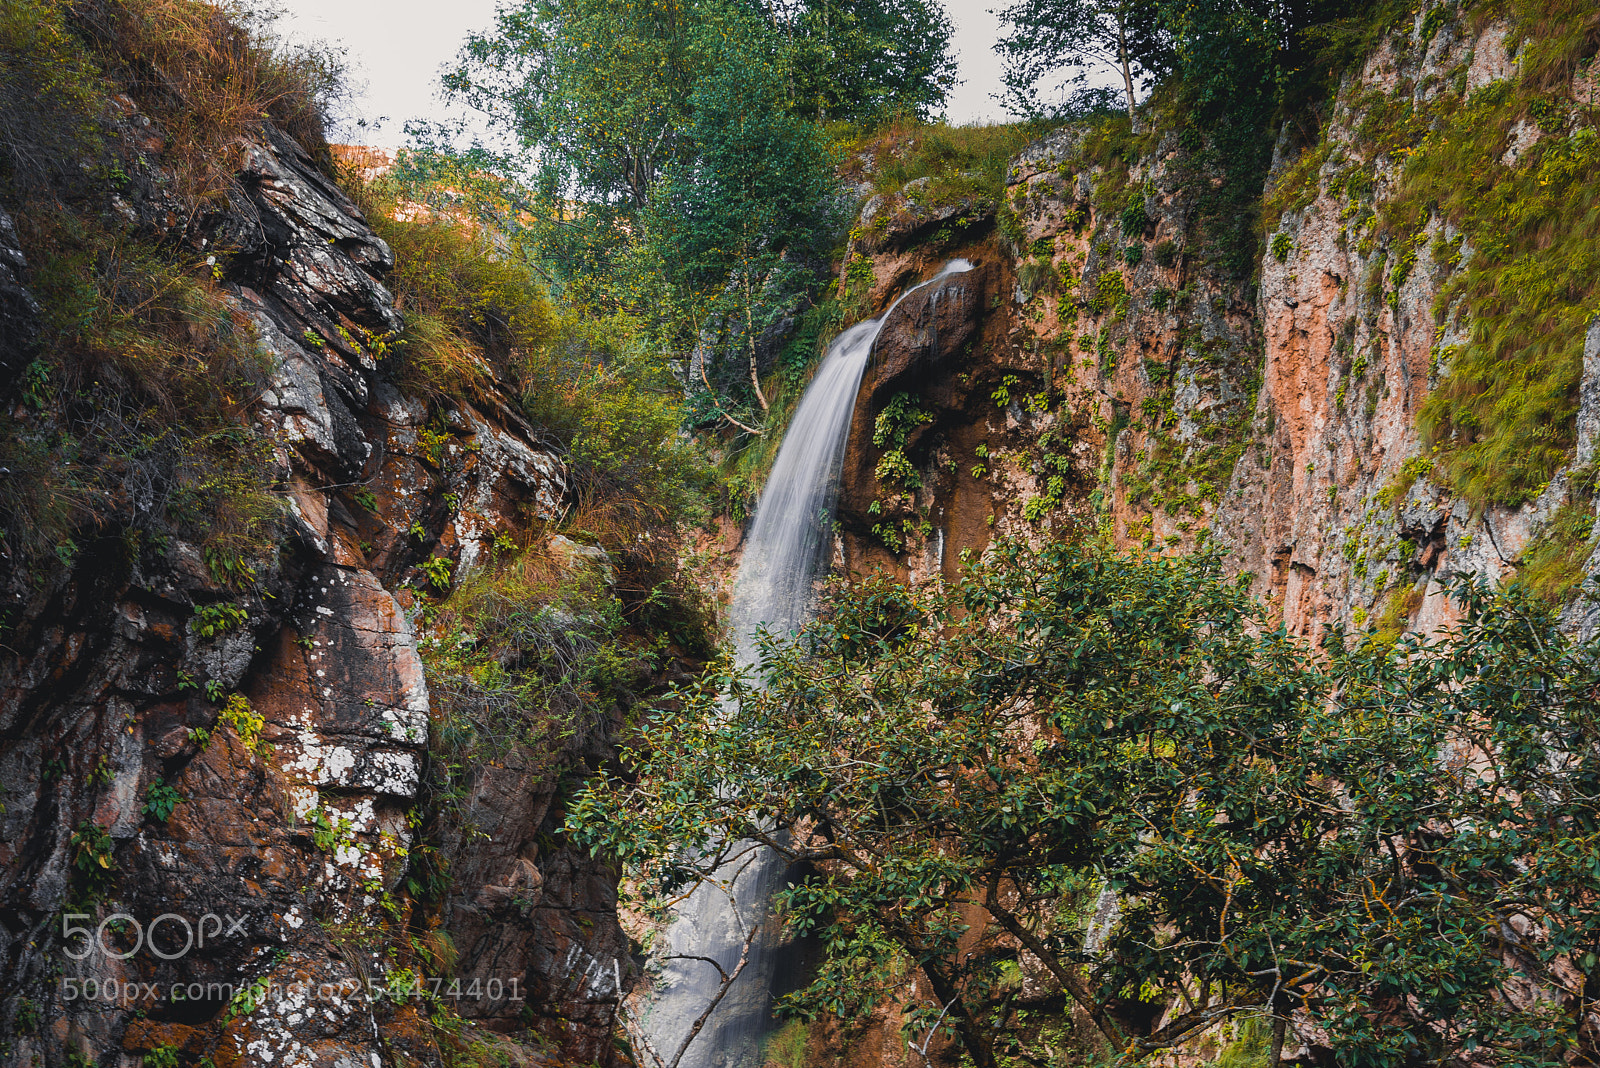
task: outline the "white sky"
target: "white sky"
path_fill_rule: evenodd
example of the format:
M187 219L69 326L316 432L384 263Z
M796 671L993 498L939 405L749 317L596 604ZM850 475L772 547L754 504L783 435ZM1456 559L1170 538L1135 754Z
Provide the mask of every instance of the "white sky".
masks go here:
M355 114L377 127L341 130L339 136L364 143L393 147L404 141L402 126L410 118L444 118L446 114L436 95L439 68L453 58L468 33L491 25L497 0L278 0L284 13L277 30L296 40L323 40L347 48L354 83L366 89L354 102ZM952 122L1004 121L1005 113L991 94L1000 92L1000 64L991 47L998 33L998 20L986 8L1000 5L1003 0L943 0L955 26L953 40L963 83L952 94L947 111Z

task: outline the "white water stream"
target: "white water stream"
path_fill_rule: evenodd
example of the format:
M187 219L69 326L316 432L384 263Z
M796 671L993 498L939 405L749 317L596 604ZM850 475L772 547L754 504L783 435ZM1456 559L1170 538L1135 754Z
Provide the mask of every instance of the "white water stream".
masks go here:
M857 392L879 331L895 308L893 304L881 317L851 326L832 343L798 407L758 503L737 576L729 617L739 666L755 667L755 634L761 626L779 637L793 634L810 616L817 579L825 572L833 541L832 516L838 481ZM671 955L713 958L731 975L753 924L763 924L750 948L749 963L684 1052L676 1068L759 1068L760 1041L769 1026L773 955L779 923L767 914L785 866L777 854L762 848L731 861L715 874L718 885L703 884L678 906L667 932ZM643 1021L646 1037L667 1068L722 983L716 969L702 960L669 960ZM966 260L953 260L923 286L972 268Z

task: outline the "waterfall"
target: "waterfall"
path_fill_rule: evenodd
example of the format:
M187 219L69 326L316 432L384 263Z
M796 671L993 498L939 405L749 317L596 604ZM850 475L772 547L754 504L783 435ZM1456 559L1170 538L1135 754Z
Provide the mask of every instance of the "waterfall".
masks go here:
M745 545L729 615L738 665L755 666L754 636L761 626L781 637L796 631L809 616L817 578L825 571L833 540L832 512L856 396L875 341L899 299L881 317L853 325L834 340L800 402L763 491ZM719 869L714 880L722 885L703 884L677 906L667 933L671 954L715 959L730 975L738 962L751 926L765 922L750 948L748 963L684 1053L676 1068L759 1068L760 1040L768 1026L775 924L766 914L783 873L783 860L766 848L752 846ZM643 1022L650 1044L669 1068L695 1023L718 992L722 979L705 960L669 960ZM965 260L951 260L927 285L973 266Z

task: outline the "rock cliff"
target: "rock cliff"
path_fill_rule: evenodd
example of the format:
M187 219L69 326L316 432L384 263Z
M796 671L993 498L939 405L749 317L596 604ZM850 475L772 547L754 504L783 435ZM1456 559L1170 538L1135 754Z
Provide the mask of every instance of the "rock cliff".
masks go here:
M1424 632L1453 618L1445 588L1454 574L1506 579L1523 572L1531 547L1550 543L1563 505L1592 514L1584 473L1594 458L1600 366L1600 326L1590 326L1571 397L1577 431L1559 472L1515 503L1452 490L1417 416L1473 325L1450 282L1475 253L1446 212L1436 211L1407 233L1390 224L1416 143L1467 101L1506 93L1519 74L1506 22L1418 14L1344 79L1317 136L1283 134L1251 204L1228 206L1229 171L1183 114L1157 101L1114 143L1100 127L1064 126L1012 160L1004 204L962 244L920 245L914 197L875 198L863 213L851 251L858 276L871 275L878 307L948 254L966 256L983 266L966 283L983 295L932 310L933 294L918 294L894 311L862 389L845 477L840 553L855 572L883 565L913 577L952 572L961 549L981 550L996 534L1102 528L1120 543L1174 551L1212 544L1296 633L1316 641L1326 624ZM1543 138L1561 140L1561 124L1536 125L1511 109L1494 115L1508 166ZM1224 215L1266 202L1265 238L1241 231L1256 255L1239 269L1239 225ZM1588 74L1560 86L1568 100L1587 99ZM1592 626L1580 599L1568 610L1575 625ZM1568 552L1589 557L1583 532Z
M496 386L473 402L423 397L402 390L373 342L402 325L383 278L395 261L357 207L292 138L265 122L239 146L230 197L195 214L177 210L156 157L164 132L125 97L118 104L112 155L130 176L110 205L124 233L210 259L238 322L270 357L266 385L248 406L248 420L266 450L273 536L265 557L227 567L186 539L140 540L128 534L139 491L111 503L54 567L11 553L0 565L5 605L0 663L0 1064L13 1065L195 1063L341 1067L426 1063L508 1032L507 1055L610 1063L614 1006L634 972L615 915L616 873L558 842L563 785L608 758L613 716L604 709L538 753L522 748L442 777L422 648L421 563L441 559L453 570L489 560L500 537L523 541L570 505L566 463ZM23 398L41 312L11 216L0 211L0 357L6 408L27 433L54 433L62 414Z

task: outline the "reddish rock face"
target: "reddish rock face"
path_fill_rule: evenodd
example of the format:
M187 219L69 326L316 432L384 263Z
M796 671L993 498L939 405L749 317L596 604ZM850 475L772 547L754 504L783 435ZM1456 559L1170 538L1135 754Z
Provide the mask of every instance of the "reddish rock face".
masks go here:
M70 566L38 581L10 560L0 560L5 634L0 650L0 1033L0 1066L61 1066L66 1051L127 1066L156 1046L180 1049L189 1063L353 1068L441 1062L437 1035L406 986L423 965L412 939L433 939L441 917L456 936L459 1014L507 1033L538 1032L544 1049L576 1062L609 1064L614 1006L635 973L615 917L615 872L548 841L559 822L562 773L606 759L611 718L600 714L556 752L526 753L486 769L472 803L482 833L446 833L441 845L455 864L455 888L415 900L417 827L429 817L430 700L407 591L423 558L443 555L454 568L485 560L495 538L559 516L569 502L565 466L507 395L442 406L400 393L379 361L350 338L401 323L382 279L394 258L351 202L288 137L266 128L243 149L237 203L181 225L156 184L125 191L139 226L198 249L201 239L238 250L228 290L274 360L269 385L250 414L276 451L285 538L249 581L219 582L195 545L134 546L112 536L84 542ZM9 217L0 216L0 383L13 390L12 363L37 314ZM147 809L158 787L178 792L164 819ZM225 625L198 626L222 605Z
M1503 26L1490 24L1472 36L1439 34L1424 46L1387 41L1342 92L1325 135L1332 149L1303 205L1290 209L1260 250L1256 274L1224 270L1217 241L1230 220L1206 217L1206 197L1223 179L1206 171L1176 130L1146 131L1143 152L1123 174L1084 159L1079 129L1064 127L1024 150L1008 167L1007 205L1016 213L1011 239L998 234L958 252L984 265L982 300L940 310L936 356L926 300L908 300L878 342L878 366L863 382L842 482L840 559L858 575L879 567L913 579L950 572L960 549L981 550L997 533L1032 538L1089 527L1107 529L1118 543L1164 552L1214 544L1295 633L1315 642L1328 622L1358 628L1401 603L1406 624L1426 631L1453 618L1444 587L1453 572L1500 578L1513 572L1532 535L1567 496L1565 474L1522 509L1475 509L1410 471L1427 465L1415 415L1437 379L1436 352L1457 338L1452 326L1440 337L1432 308L1451 272L1419 265L1393 286L1382 242L1362 241L1372 205L1344 194L1338 175L1374 150L1360 142L1362 94L1403 91L1423 100L1463 70L1468 92L1512 72ZM894 198L878 198L859 220L856 252L870 260L876 309L930 269L936 254L897 221ZM879 470L885 451L871 436L889 401L902 392L929 417L910 430L902 451L913 473ZM1573 468L1591 461L1600 433L1600 326L1590 331ZM1404 160L1374 158L1376 190L1390 189ZM1280 144L1267 186L1282 179L1294 161ZM1593 630L1600 616L1573 609L1572 623ZM1434 221L1413 247L1447 237ZM965 339L954 351L944 341L954 329ZM1525 123L1518 145L1540 133Z
M987 265L979 264L966 273L953 275L909 294L893 309L878 336L854 409L841 480L841 506L837 517L845 530L864 532L883 519L883 502L877 514L867 512L870 502L881 497L874 472L885 450L874 442L874 424L878 413L898 393L934 398L941 408L960 409L966 393L954 379L976 334L992 273ZM914 449L920 440L939 429L937 425L921 424L906 447Z

